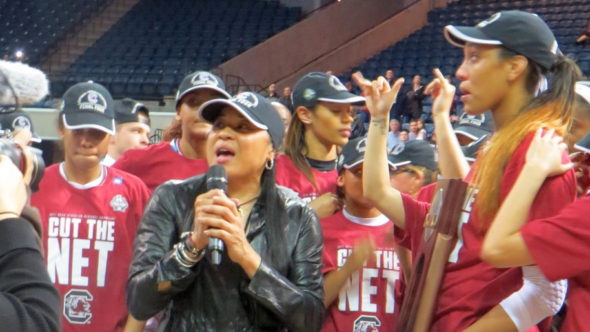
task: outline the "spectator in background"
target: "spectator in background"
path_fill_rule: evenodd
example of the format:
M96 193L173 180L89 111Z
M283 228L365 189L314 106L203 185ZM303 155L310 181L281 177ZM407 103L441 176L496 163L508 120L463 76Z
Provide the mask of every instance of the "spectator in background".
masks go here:
M404 124L411 120L421 118L423 110L423 100L426 96L424 93L424 87L422 84L422 79L420 75L414 75L412 81L412 86L411 90L406 93L405 107L404 118Z
M289 109L290 112L293 113L293 105L291 100L291 96L292 90L290 86L285 86L283 89L283 94L281 98L279 100L280 103Z
M409 129L409 140L424 140L426 137L426 133L424 129L420 129L419 122L421 122L421 120L420 119L416 119L411 121L410 120Z
M416 120L416 125L418 129L417 139L419 139L426 140L428 137L428 135L424 127L424 122L421 117Z
M389 131L387 138L387 151L391 151L392 148L400 142L400 124L398 120L396 119L391 119L389 125L390 130Z
M403 129L401 130L400 131L399 138L400 142L405 142L409 141L409 134L408 130L404 129Z
M276 82L275 84L274 82L270 84L267 89L266 97L270 99L274 99L278 100L280 98L277 92Z
M385 72L385 78L390 85L390 86L394 84L395 80L395 74L393 70L391 69L387 69Z
M401 112L403 109L403 103L405 98L401 98L403 94L400 94L396 103L393 104L390 111L390 119L394 119L401 120ZM384 74L386 80L390 86L393 85L396 79L394 70L392 69L387 69Z
M149 143L150 127L149 110L142 104L130 98L126 98L115 103L115 115L116 131L109 143L108 153L102 161L105 166L111 166L128 150L134 148L146 148Z
M577 39L576 42L578 44L590 44L590 19L587 23L587 24L585 29Z
M272 105L279 115L285 127L285 134L287 133L289 125L291 121L292 117L291 112L286 106L281 103L277 101L272 101L271 103Z

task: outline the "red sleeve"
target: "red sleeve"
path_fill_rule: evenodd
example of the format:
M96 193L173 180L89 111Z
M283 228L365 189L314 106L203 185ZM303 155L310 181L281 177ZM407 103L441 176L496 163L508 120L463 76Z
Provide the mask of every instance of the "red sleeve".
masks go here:
M324 247L323 254L323 261L322 274L325 274L332 271L337 269L337 266L334 257L330 255L330 251L328 250Z
M531 220L551 217L557 214L565 207L574 201L576 196L576 181L574 171L571 170L562 175L549 178L544 182L533 202L528 219ZM520 173L526 161L526 153L534 136L534 132L525 137L520 145L517 147L505 169L501 186L501 196L502 200L508 195ZM563 160L564 163L569 163L569 158L564 151Z
M337 248L335 248L335 241L334 236L336 236L328 225L331 219L333 219L334 215L320 220L320 225L322 226L322 230L324 242L323 250L322 254L323 264L321 272L325 274L334 270L338 268L335 255L337 254Z
M134 166L139 164L137 162L133 162L134 160L137 161L137 154L136 149L131 149L127 151L118 159L116 161L111 167L119 169L132 174L137 174L134 168Z
M399 240L403 241L397 243L412 250L416 249L410 245L409 247L405 245L409 241L416 245L419 244L419 240L422 235L424 220L430 208L431 204L426 202L419 201L406 194L402 194L402 197L405 214L405 228L402 232L407 234ZM394 234L396 237L396 241L399 235L395 228Z
M528 223L520 230L526 245L538 266L550 281L568 278L590 271L590 197L587 196L569 205L554 217L534 220Z

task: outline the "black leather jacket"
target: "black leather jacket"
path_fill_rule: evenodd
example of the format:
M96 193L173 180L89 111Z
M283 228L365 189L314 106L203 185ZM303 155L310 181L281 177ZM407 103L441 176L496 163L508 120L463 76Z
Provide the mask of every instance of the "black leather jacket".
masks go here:
M192 268L182 267L173 257L173 246L178 243L182 233L192 231L193 225L195 197L204 191L204 176L199 176L177 183L167 182L155 190L148 204L136 237L134 254L130 270L127 291L129 311L136 319L146 319L165 309L164 317L159 330L164 331L310 331L318 331L321 327L324 312L323 299L323 280L321 271L322 239L321 230L316 214L287 189L279 186L279 194L284 200L289 220L285 229L286 247L290 260L279 267L272 267L264 261L266 242L264 234L265 223L273 220L261 214L261 202L256 203L249 216L250 227L247 236L252 246L264 259L251 281L240 266L233 263L225 253L219 266L210 265L208 254Z

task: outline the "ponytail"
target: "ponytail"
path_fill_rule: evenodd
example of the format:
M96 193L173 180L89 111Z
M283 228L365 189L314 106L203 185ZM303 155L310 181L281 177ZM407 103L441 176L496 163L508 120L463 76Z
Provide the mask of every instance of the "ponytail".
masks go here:
M165 129L162 137L162 141L168 141L166 142L172 141L172 140L181 138L182 134L182 123L180 119L174 118L170 125Z
M565 135L571 125L573 118L575 95L575 83L581 78L581 73L574 61L564 55L558 55L556 62L548 72L529 59L526 86L528 93L534 94L541 79L546 75L549 82L549 88L534 98L520 110L517 116L505 126L501 128L492 136L487 150L481 151L476 162L472 184L479 189L476 201L478 217L482 224L478 225L482 232L486 231L498 210L500 203L500 187L505 168L516 149L527 135L542 127L553 128L560 135ZM500 56L507 56L511 52L502 48Z
M289 126L286 138L284 150L285 153L292 161L298 170L299 169L311 184L317 189L317 183L312 171L311 167L305 157L307 150L305 139L305 126L299 118L296 112L293 116Z

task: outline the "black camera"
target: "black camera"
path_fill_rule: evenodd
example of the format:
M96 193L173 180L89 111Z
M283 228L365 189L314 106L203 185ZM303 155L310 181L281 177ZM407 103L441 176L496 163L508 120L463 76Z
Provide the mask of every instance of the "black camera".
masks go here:
M31 178L29 186L33 192L37 191L40 182L43 176L45 168L45 163L42 157L42 151L39 149L31 147L25 147L24 149L19 144L8 138L0 138L0 154L9 158L19 169L23 175L26 174L28 165L32 168ZM0 137L2 136L1 130L0 132Z

